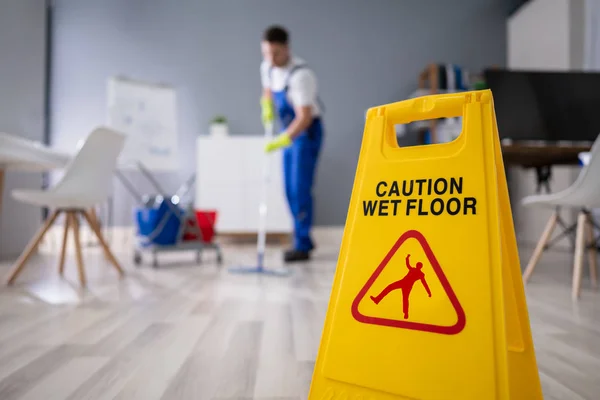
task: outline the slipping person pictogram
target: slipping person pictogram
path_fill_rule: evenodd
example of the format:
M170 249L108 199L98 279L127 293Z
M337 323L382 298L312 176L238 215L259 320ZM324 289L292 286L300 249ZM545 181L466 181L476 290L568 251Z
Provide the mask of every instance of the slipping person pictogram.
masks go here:
M376 304L378 304L391 292L395 290L401 289L403 297L403 307L404 319L408 319L409 303L409 297L415 283L420 280L428 294L431 298L431 292L425 279L425 275L422 271L423 264L418 261L415 268L410 265L410 254L408 254L405 259L406 265L409 271L401 280L391 283L377 296L370 296L371 300Z

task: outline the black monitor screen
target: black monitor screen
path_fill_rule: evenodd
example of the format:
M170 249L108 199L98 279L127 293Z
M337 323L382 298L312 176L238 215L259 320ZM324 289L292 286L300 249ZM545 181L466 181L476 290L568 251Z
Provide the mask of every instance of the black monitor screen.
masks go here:
M552 140L540 109L538 96L528 73L524 73L501 70L485 70L485 82L492 92L498 127L500 137L514 140L533 141Z
M486 70L485 80L493 95L500 137L516 140L529 140L593 142L600 133L600 73L572 72L543 72L492 70Z
M600 132L600 73L562 73L532 73L531 78L539 96L543 115L547 123L548 128L554 140L573 141L594 141Z

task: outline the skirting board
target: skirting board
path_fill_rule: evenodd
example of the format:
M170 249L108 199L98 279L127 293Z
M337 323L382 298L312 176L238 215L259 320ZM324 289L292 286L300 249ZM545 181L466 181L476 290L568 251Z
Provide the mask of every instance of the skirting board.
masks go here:
M241 233L232 232L228 232L217 235L217 239L220 243L235 244L243 244L256 243L257 239L257 234L253 233L239 232ZM267 234L266 239L267 244L275 244L286 245L291 242L290 238L290 234L286 233L280 233L275 232Z
M130 252L134 247L135 241L135 230L131 227L115 227L108 229L102 229L104 236L112 250L117 253ZM63 232L63 226L56 224L50 228L39 247L39 253L54 254L60 252ZM252 233L242 233L229 232L216 235L215 241L222 244L232 245L239 244L250 244L255 243L257 239L257 235ZM80 235L82 246L87 247L95 247L99 246L97 240L88 226L82 224L80 228ZM272 232L267 234L267 243L269 244L285 246L291 244L291 236L287 233ZM73 237L71 232L69 232L67 251L70 254L74 252ZM317 237L319 228L315 229L315 237Z

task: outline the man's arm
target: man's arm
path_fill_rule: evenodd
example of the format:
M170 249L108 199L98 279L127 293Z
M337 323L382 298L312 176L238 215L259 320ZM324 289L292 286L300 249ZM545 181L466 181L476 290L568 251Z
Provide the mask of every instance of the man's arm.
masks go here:
M295 113L295 117L288 127L286 131L289 136L292 140L309 127L311 123L313 118L312 113L312 108L309 104L308 106L295 106L294 109Z
M289 82L289 93L290 99L294 107L295 117L288 127L286 131L289 136L292 140L309 127L313 120L312 105L315 101L317 93L317 87L316 78L311 70L307 69L301 69L294 73Z

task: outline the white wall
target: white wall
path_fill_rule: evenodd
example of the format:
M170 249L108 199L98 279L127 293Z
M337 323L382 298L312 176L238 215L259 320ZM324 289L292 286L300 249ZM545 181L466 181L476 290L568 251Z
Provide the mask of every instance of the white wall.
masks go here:
M584 40L585 40L584 67L587 70L592 70L596 71L600 70L600 0L585 0L585 5L584 9L585 15Z
M588 0L571 0L569 3L569 11L570 57L570 69L580 70L584 68L585 58L585 26L587 25L585 12Z
M507 37L507 54L508 68L526 70L568 70L583 68L584 42L584 18L585 0L532 0L516 12L508 21ZM522 244L534 244L539 238L552 211L539 209L524 208L520 206L519 200L526 196L535 192L536 184L535 170L524 170L520 168L512 168L508 170L517 238ZM551 188L556 191L566 188L574 181L579 171L578 167L554 167ZM566 221L573 221L574 215L564 213ZM559 245L569 245L566 240Z
M0 0L0 131L11 133L30 139L42 141L44 126L44 97L46 14L45 2L41 0ZM13 201L9 193L13 188L40 188L42 181L41 174L11 172L6 172L2 211L0 218L0 259L18 255L39 227L41 219L41 209Z
M515 13L508 21L508 40L507 59L509 68L522 69L567 70L570 66L569 39L569 0L532 0Z

